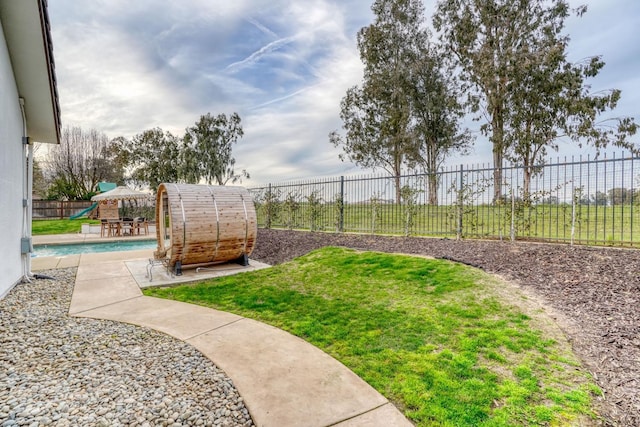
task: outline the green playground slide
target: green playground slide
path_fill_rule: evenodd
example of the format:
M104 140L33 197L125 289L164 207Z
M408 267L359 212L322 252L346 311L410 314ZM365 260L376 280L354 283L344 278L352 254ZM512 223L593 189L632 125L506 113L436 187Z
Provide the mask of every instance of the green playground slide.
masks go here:
M76 219L81 217L87 214L91 211L95 209L98 205L97 201L96 203L95 203L89 207L75 214L70 216L69 219Z

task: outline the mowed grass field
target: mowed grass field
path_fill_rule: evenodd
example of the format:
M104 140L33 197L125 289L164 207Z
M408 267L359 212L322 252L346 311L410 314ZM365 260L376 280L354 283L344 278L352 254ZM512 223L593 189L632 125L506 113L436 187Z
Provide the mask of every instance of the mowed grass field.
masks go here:
M169 288L145 289L144 294L203 305L259 320L285 330L304 339L338 359L389 399L411 420L420 426L484 426L589 425L597 418L592 398L601 392L581 366L555 324L514 287L478 270L449 261L328 247L269 269Z
M456 237L460 231L462 237L511 239L512 231L517 239L545 240L553 242L573 242L583 244L629 246L640 246L640 206L626 205L607 206L583 205L559 204L542 204L527 206L520 204L514 207L510 204L498 205L431 206L427 205L416 205L409 207L392 203L369 203L345 204L340 215L340 206L334 203L324 203L314 206L302 201L293 209L283 205L272 211L270 226L278 228L304 229L322 231L338 231L379 234ZM267 224L268 211L265 205L257 204L258 223L263 227Z

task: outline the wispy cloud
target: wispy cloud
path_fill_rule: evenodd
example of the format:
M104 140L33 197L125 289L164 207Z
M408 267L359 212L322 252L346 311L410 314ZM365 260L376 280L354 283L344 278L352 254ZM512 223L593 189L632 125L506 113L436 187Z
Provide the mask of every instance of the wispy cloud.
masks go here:
M255 19L251 18L246 18L246 20L260 30L265 34L276 39L280 38L277 34L259 22Z
M293 42L295 38L291 37L287 37L276 40L262 47L243 60L235 62L229 65L225 69L225 71L232 72L236 72L242 69L252 66L257 62L263 57Z
M309 86L311 87L306 87L296 91L290 94L277 98L268 101L251 108L251 110L257 110L264 107L283 101L296 96L304 93L311 89L314 86Z

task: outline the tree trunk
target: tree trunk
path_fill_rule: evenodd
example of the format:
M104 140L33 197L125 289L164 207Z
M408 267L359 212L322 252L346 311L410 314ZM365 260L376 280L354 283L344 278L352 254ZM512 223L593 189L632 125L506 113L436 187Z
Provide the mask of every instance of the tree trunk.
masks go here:
M525 162L523 176L523 201L526 205L530 205L531 199L530 186L533 169L531 165L527 164L529 162Z
M503 172L502 168L503 156L502 150L497 150L494 145L493 155L494 167L494 174L493 178L494 184L494 192L493 203L495 204L499 203L502 199L502 180Z
M484 86L484 91L487 97L490 120L491 135L490 139L492 146L494 169L494 188L493 205L502 202L502 198L503 158L505 150L504 135L504 115L503 110L506 105L506 80L504 76L500 76L500 73L496 73L488 78L488 82ZM491 68L496 71L502 71L502 58L493 58L497 63L491 64ZM498 37L496 28L496 34L491 34L490 43L497 43Z
M429 205L436 206L438 205L438 175L435 173L428 173L427 177L428 181L428 201Z
M499 106L494 109L492 116L492 137L493 151L494 173L494 195L493 202L494 204L499 203L502 199L503 158L504 152L504 145L503 120L500 107Z

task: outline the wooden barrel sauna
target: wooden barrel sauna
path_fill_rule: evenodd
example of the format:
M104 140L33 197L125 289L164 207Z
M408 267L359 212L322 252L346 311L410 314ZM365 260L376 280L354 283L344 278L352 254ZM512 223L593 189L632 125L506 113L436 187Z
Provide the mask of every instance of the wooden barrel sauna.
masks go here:
M234 186L217 186L186 184L164 183L158 187L156 202L156 230L158 249L155 254L156 258L167 260L170 266L179 268L184 265L207 264L235 261L245 264L254 247L257 233L257 220L255 208L252 198L246 188Z

